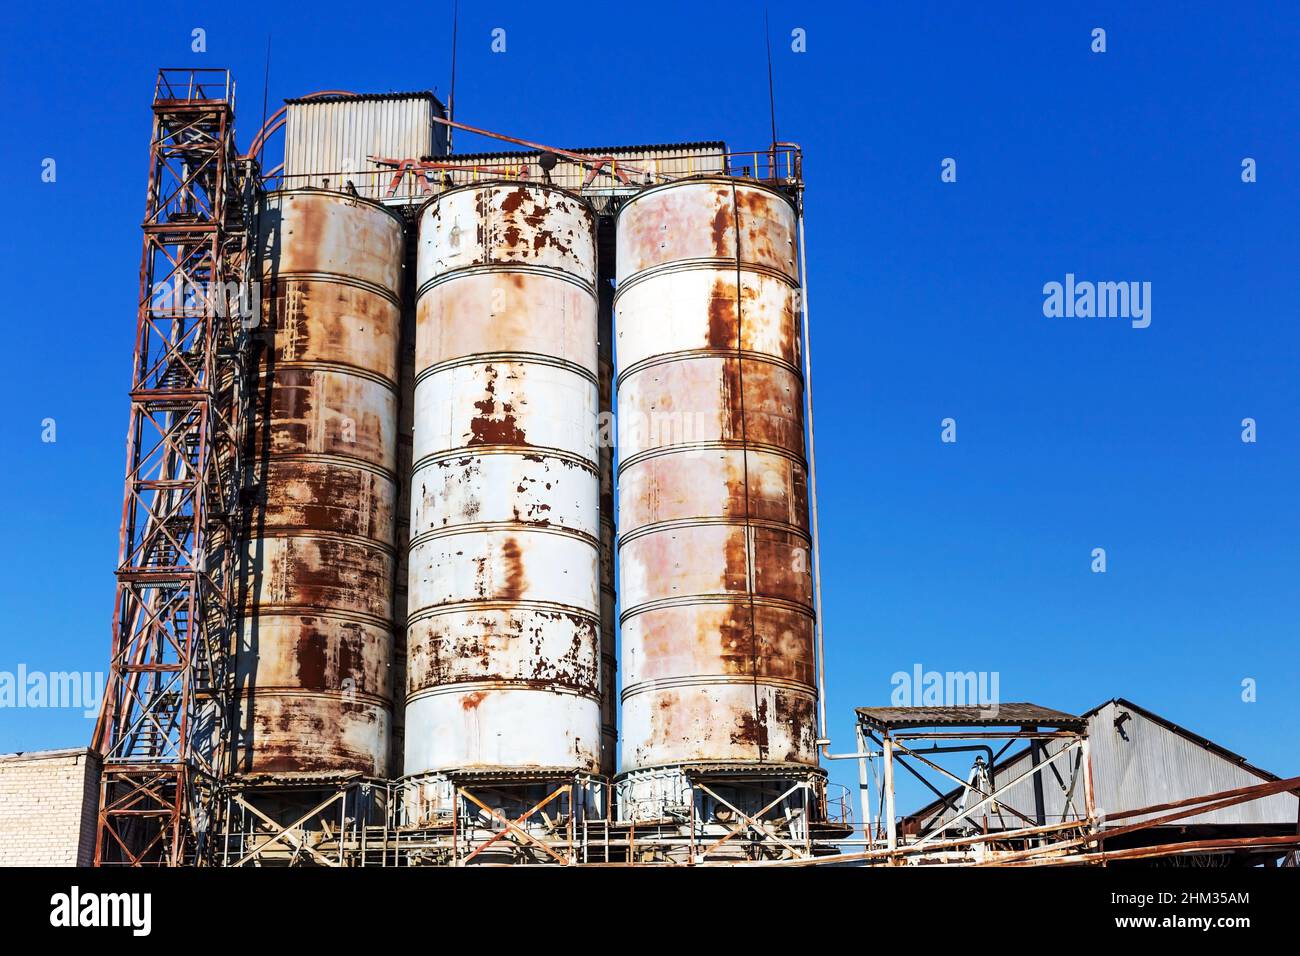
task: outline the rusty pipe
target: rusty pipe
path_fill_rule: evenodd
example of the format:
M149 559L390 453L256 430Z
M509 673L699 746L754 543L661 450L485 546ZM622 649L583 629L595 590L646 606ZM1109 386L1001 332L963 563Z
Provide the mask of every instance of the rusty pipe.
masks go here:
M805 413L807 424L808 485L809 499L815 622L815 648L818 701L818 746L826 759L840 759L867 756L861 753L848 754L837 757L829 753L830 738L828 734L826 715L825 659L820 547L812 386L805 226L803 204L803 192L801 187L798 198L797 225L799 256L800 287Z

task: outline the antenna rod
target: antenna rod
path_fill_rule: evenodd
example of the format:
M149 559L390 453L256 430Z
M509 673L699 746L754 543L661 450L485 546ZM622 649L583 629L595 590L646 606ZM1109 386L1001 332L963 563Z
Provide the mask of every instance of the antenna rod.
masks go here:
M448 105L448 119L454 120L457 47L458 21L458 0L455 0L453 7L453 27L451 73L450 91ZM447 154L452 153L452 136L454 127L447 126Z
M772 156L774 161L777 139L777 131L775 115L775 107L772 58L767 8L765 6L765 36L767 52L767 63L771 128Z
M261 130L265 130L267 119L269 84L269 76L271 49L271 35L268 33L264 78L263 101L263 121ZM265 140L259 130L258 138L259 142L257 159L258 175L260 178L265 146Z

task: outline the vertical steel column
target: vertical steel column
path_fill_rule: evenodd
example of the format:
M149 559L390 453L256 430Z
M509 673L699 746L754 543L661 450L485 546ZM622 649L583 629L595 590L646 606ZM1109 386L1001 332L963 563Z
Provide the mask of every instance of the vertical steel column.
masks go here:
M1081 741L1081 750L1086 814L1088 821L1092 821L1096 813L1094 787L1091 763L1091 755L1090 738L1085 734Z
M884 787L886 802L887 848L891 851L895 850L897 846L896 832L893 757L893 750L894 744L892 738L888 733L884 733L882 737L884 756Z
M866 743L860 722L855 725L855 730L857 745L857 758L859 781L859 800L862 814L863 836L870 846L874 842L870 831L871 817L870 813L869 782L866 761Z

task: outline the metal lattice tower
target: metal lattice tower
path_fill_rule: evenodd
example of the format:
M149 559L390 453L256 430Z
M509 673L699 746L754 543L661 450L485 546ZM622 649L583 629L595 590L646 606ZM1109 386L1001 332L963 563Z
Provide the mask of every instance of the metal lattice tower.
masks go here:
M109 683L93 744L104 757L95 862L100 865L174 865L205 862L215 809L214 791L224 769L229 687L227 666L237 621L237 582L245 355L249 328L258 322L249 284L252 248L247 227L256 178L238 156L233 136L234 88L227 70L160 70L154 93L149 185L145 216L125 484Z

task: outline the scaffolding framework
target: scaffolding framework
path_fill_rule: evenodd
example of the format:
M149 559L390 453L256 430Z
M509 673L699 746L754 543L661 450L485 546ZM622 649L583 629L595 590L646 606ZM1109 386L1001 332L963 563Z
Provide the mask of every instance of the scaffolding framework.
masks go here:
M226 742L227 663L236 614L245 353L249 328L257 324L256 308L250 308L248 219L255 177L239 160L234 139L234 87L227 70L164 70L158 73L155 89L127 445L127 460L108 688L94 738L103 760L96 852L97 865L175 865L204 862Z

